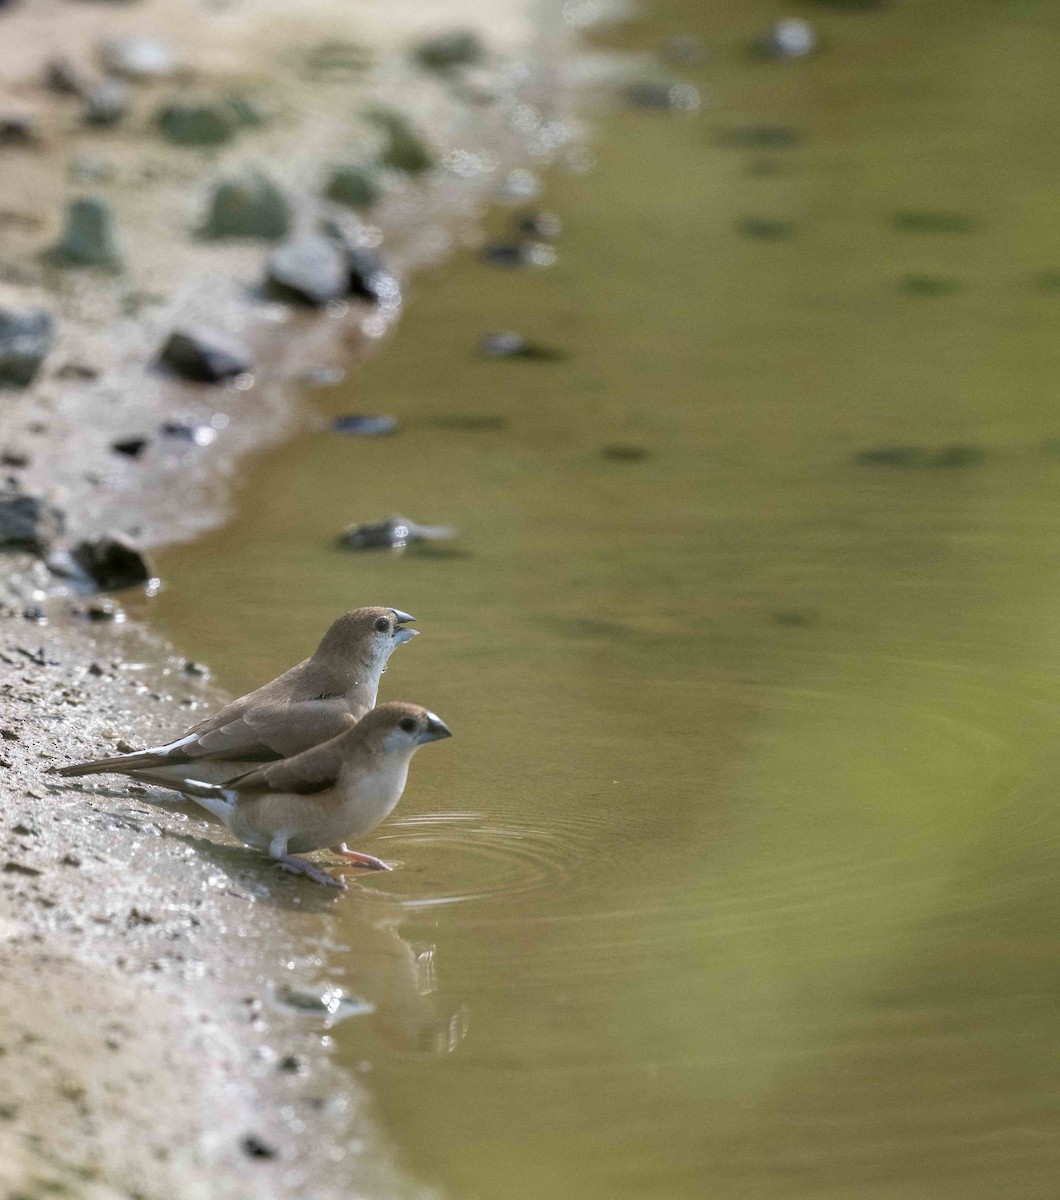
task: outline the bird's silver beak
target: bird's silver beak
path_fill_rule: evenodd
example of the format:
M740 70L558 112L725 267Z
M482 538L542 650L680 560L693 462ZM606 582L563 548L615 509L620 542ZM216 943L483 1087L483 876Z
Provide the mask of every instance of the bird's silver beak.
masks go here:
M450 737L452 736L451 731L441 719L435 713L428 713L427 727L417 740L421 744Z
M391 609L395 620L396 627L394 633L394 640L395 646L399 645L410 640L417 635L418 631L399 627L406 623L415 622L416 618L399 610Z

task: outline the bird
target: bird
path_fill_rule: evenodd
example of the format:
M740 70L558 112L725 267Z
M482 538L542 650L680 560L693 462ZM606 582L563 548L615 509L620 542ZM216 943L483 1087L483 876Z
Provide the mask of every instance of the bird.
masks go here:
M126 754L53 768L54 773L69 778L101 773L122 773L142 782L173 788L193 772L200 783L221 783L260 764L294 755L342 734L375 705L380 678L395 647L415 637L418 631L403 627L416 618L395 608L366 607L352 610L334 621L312 655L265 685L232 702L167 743Z
M354 727L324 743L282 760L265 764L218 785L199 782L191 774L179 784L182 791L204 809L219 818L234 835L248 845L269 855L285 870L327 886L345 888L344 882L298 855L327 847L356 865L379 870L392 869L380 859L349 849L346 842L364 836L391 813L403 793L412 756L421 745L452 736L450 729L435 713L413 703L387 702L371 710Z

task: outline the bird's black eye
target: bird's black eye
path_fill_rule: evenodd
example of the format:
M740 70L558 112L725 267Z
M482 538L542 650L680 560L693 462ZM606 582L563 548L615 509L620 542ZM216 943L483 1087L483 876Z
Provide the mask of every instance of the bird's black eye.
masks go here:
M390 628L390 624L388 619L384 617L379 617L375 623L375 629L380 632L389 632Z
M412 733L417 730L417 723L415 719L408 717L406 717L399 722L399 726L404 732Z

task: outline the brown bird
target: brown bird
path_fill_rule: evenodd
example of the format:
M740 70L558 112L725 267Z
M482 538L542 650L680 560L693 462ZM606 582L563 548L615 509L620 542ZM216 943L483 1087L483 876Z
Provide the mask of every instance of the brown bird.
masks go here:
M395 647L416 636L416 631L402 627L416 619L400 610L368 606L348 612L333 623L312 655L265 685L236 700L166 744L108 758L56 768L56 774L69 777L108 772L124 774L143 781L180 790L180 782L192 773L199 782L216 783L229 779L262 762L289 757L335 737L352 727L375 704L380 678Z
M275 859L283 869L329 886L344 887L344 883L296 854L328 847L354 863L376 869L390 869L380 859L348 849L345 841L364 836L391 813L403 793L412 756L422 744L452 736L442 719L421 706L405 703L386 703L370 711L353 728L324 743L289 758L264 765L219 785L202 783L189 774L179 788L203 808L220 818L239 839Z

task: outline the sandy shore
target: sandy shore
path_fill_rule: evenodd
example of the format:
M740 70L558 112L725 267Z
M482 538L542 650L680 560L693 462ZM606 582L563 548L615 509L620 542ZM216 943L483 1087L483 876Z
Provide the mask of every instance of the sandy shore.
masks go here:
M475 218L491 197L532 198L535 170L565 155L576 142L563 72L568 37L559 7L525 0L397 2L304 0L296 9L267 0L207 5L186 0L145 0L132 4L23 0L0 13L0 115L25 115L33 134L28 144L0 145L0 309L44 308L58 324L57 340L32 386L0 394L0 439L9 485L54 504L66 515L66 540L118 530L151 547L188 537L223 518L230 475L243 456L304 420L297 389L307 371L337 363L348 368L384 336L401 308L350 301L309 313L267 299L260 288L267 247L260 242L207 242L195 235L216 179L246 165L263 165L290 200L294 233L312 231L327 215L357 220L320 196L328 164L372 157L380 132L364 114L379 104L401 113L425 139L436 166L421 176L387 172L381 201L359 227L401 282L475 233ZM8 553L0 633L0 1190L10 1196L179 1197L359 1196L397 1198L427 1194L393 1168L385 1143L370 1125L360 1084L330 1066L317 959L301 951L300 918L344 901L304 881L289 879L183 805L160 808L138 787L57 784L46 768L124 742L144 744L184 727L219 696L140 624L86 621L40 558ZM161 38L177 58L176 75L132 85L130 114L113 130L83 125L78 102L46 87L47 64L62 54L95 73L99 40L126 32ZM253 371L236 382L209 387L179 382L154 369L159 346L171 330L192 320L241 338L254 354ZM166 98L238 94L259 101L268 119L216 149L170 146L158 138L154 115ZM114 212L125 264L118 273L56 269L43 253L57 240L68 199L102 196ZM456 76L423 71L407 52L419 38L472 23L487 56ZM202 445L163 435L173 421L215 431ZM148 618L150 601L136 591L119 597L132 618ZM113 442L139 436L147 442L139 458L114 453ZM406 971L414 1009L417 986L406 948L388 946ZM301 991L298 1012L280 998L290 985Z

